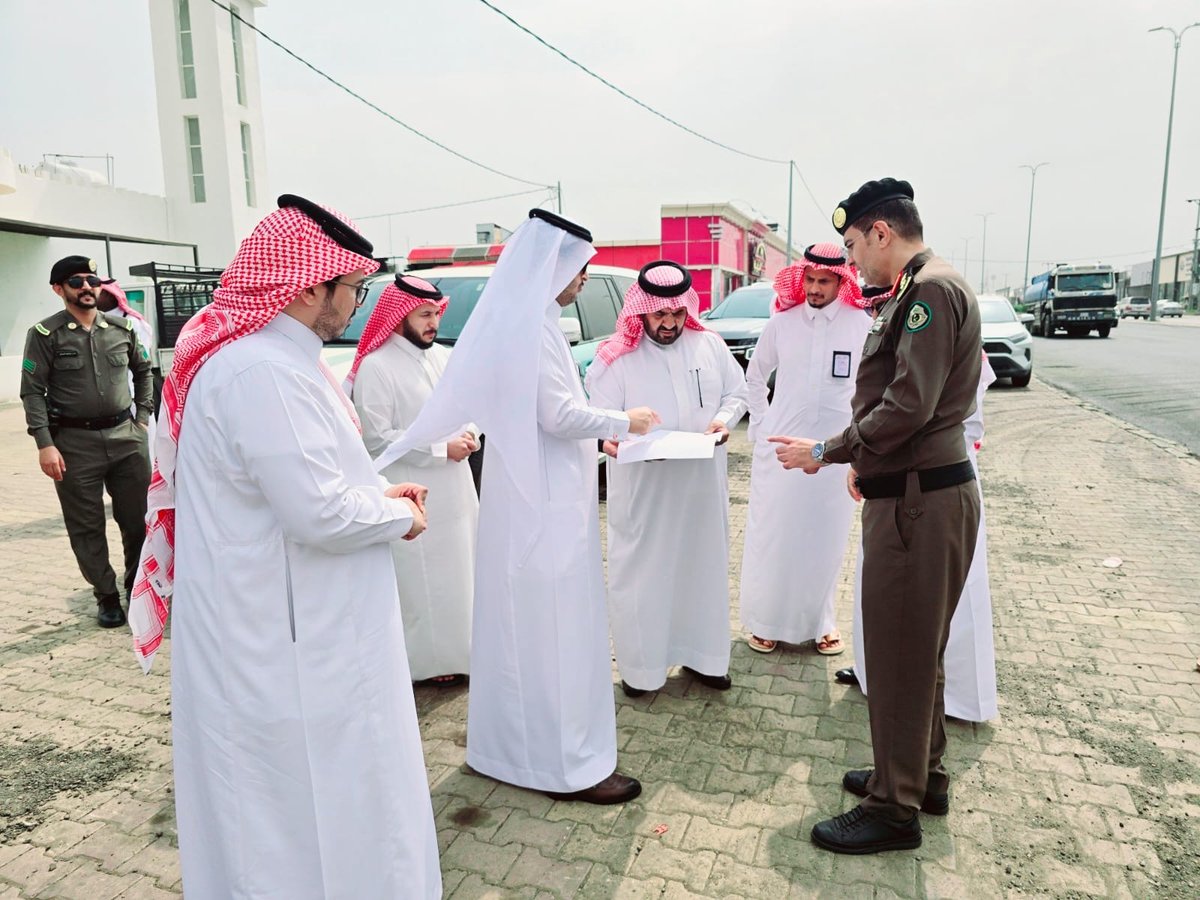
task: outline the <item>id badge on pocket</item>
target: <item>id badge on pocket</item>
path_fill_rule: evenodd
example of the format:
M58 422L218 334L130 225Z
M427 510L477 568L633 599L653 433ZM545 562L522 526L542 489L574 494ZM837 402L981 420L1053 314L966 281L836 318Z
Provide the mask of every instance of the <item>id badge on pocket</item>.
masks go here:
M834 351L832 361L832 376L836 378L849 378L851 371L851 352L847 351Z

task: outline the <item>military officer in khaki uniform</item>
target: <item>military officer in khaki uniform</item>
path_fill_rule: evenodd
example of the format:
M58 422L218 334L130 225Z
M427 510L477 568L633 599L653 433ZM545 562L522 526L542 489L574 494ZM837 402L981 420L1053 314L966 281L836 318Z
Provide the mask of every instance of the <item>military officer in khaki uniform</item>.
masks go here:
M847 772L842 786L865 799L852 811L814 826L811 837L817 845L836 852L859 854L921 846L918 810L942 816L948 811L948 778L941 761L945 748L942 662L952 616L969 569L979 523L980 499L962 439L962 423L973 410L981 363L981 330L977 301L964 278L924 246L922 225L909 183L888 178L867 183L838 206L832 220L867 284L894 284L894 295L884 303L864 344L849 428L823 441L780 436L777 452L785 467L813 472L827 463L853 463L864 500L862 606L865 659L873 678L868 700L875 769Z
M129 320L98 312L96 306L99 284L94 260L74 255L54 264L49 277L54 291L64 302L64 309L33 326L27 334L20 392L30 433L37 443L41 470L54 480L72 548L84 578L91 584L98 604L97 622L104 628L125 624L116 577L109 560L103 494L107 487L123 541L125 591L131 590L144 537L147 492L150 475L146 425L153 411L151 364L148 349L140 344ZM133 374L133 398L130 394L129 372Z

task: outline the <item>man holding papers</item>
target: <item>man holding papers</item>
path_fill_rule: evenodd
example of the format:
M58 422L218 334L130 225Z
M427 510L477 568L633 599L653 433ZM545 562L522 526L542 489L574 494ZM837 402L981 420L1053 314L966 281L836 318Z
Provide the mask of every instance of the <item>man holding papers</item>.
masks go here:
M747 410L744 374L721 339L698 322L698 298L687 271L674 263L659 260L645 266L627 293L615 334L601 345L586 378L590 402L602 408L652 407L662 418L661 430L647 435L645 459L665 461L617 464L618 443L608 440L608 542L610 623L624 693L633 697L664 686L669 666L682 664L705 686L720 690L729 689L728 493L724 445L729 431Z

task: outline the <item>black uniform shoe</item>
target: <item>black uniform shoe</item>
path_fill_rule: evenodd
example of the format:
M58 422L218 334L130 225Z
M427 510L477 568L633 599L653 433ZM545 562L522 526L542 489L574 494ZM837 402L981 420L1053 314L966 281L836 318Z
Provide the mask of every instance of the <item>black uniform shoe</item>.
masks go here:
M641 783L635 779L620 774L614 771L612 775L590 788L570 793L544 792L553 799L560 801L573 801L604 805L622 803L635 799L641 792Z
M621 682L622 689L626 696L633 698L640 697L647 693L646 690L633 687L623 680Z
M712 689L720 691L729 690L732 685L731 677L727 674L718 676L704 674L684 665L684 670L702 684Z
M114 628L126 624L126 616L122 608L119 595L113 595L98 600L97 624L103 628Z
M861 797L869 796L867 785L873 770L853 770L846 773L843 778L843 787L849 792ZM926 792L920 807L921 811L931 815L944 816L948 814L949 808L948 795Z
M859 806L846 813L817 824L812 828L811 839L818 846L836 853L861 855L893 850L913 849L922 846L922 833L918 815L914 814L908 822L896 822L875 814Z
M834 672L835 681L841 684L852 686L859 686L859 680L852 666L838 670Z

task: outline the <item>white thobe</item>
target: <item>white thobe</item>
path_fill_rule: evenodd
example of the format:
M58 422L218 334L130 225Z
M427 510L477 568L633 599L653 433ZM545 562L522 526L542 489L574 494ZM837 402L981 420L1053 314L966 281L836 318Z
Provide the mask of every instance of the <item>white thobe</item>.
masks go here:
M469 464L449 459L445 441L411 451L382 471L391 483L416 482L430 488L426 508L428 529L417 541L392 543L410 672L414 680L469 672L470 641L478 502ZM362 422L364 443L373 458L401 438L427 400L445 368L451 351L437 344L423 350L401 335L393 334L361 362L353 386L353 401ZM460 433L474 428L464 425Z
M531 535L525 501L503 465L504 444L488 439L481 485L466 762L481 773L518 786L562 793L585 789L608 777L616 768L615 710L599 534L597 486L597 439L628 437L629 419L624 413L589 407L568 345L557 323L559 310L555 304L543 320L536 404L538 458L544 503L539 530Z
M962 594L952 619L944 659L945 684L944 691L945 714L966 721L983 722L996 717L998 710L992 612L987 563L985 514L981 502L979 530L973 558ZM983 437L983 403L987 387L997 379L986 360L982 369L975 411L964 422L964 435L967 453L975 470L978 484L979 472L975 443ZM855 670L863 694L867 693L867 676L862 638L861 586L862 548L860 543L856 574L854 598Z
M746 630L765 639L801 643L836 631L836 593L855 508L845 488L845 465L829 465L812 475L782 468L768 436L821 436L839 433L852 421L851 404L862 347L872 321L865 312L836 300L818 310L806 303L772 316L764 328L747 370L751 422L747 433L754 446L740 593L741 620ZM773 370L776 376L773 400L768 403L768 378Z
M652 691L664 686L669 666L682 664L707 675L726 675L730 656L729 609L727 448L719 445L710 460L672 460L626 464L607 460L608 601L613 642L621 678L633 687ZM594 363L588 373L588 396L597 406L624 409L647 406L660 413L663 429L704 433L715 420L733 428L747 409L744 374L722 339L710 332L685 329L674 344L663 347L644 335L636 349L623 355L608 366Z
M411 528L411 513L402 501L389 499L345 407L318 367L321 342L311 330L283 313L259 331L228 344L204 364L189 390L176 468L175 584L172 637L172 714L176 807L184 891L194 898L306 898L441 897L436 838L389 545Z

